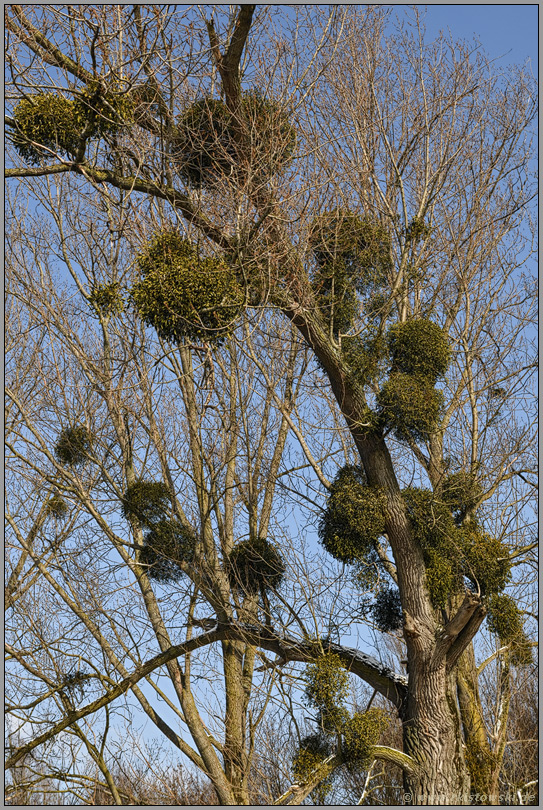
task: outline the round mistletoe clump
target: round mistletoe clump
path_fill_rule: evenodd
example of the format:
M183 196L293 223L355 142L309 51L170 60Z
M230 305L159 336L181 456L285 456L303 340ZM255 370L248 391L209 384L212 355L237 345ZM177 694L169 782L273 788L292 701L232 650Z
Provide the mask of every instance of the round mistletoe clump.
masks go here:
M504 589L510 578L511 565L509 548L498 539L481 530L474 520L457 531L459 543L462 550L465 576L485 594L495 594Z
M430 226L422 219L418 217L414 217L405 230L405 235L406 241L415 242L415 243L426 239L430 234L432 230Z
M359 311L359 303L357 293L348 269L342 262L321 267L313 275L312 284L320 310L328 322L332 324L332 330L335 335L347 332L352 326Z
M312 279L312 285L320 309L326 319L331 323L334 334L345 333L351 328L358 314L360 305L358 293L367 293L370 287L378 287L386 281L387 272L390 267L390 238L384 226L346 210L336 209L317 216L313 221L309 234L309 243L315 259L315 268Z
M459 593L462 587L462 573L459 555L448 556L445 549L430 548L424 551L424 558L426 569L426 582L432 603L437 608L442 608L446 606L450 597Z
M532 662L532 653L531 646L525 633L522 614L513 598L505 594L495 594L488 599L487 606L488 611L487 622L489 631L498 635L501 643L510 645L512 662L518 665L525 665Z
M378 742L381 735L388 723L388 719L383 709L371 708L363 713L357 713L346 722L343 728L342 749L344 760L350 770L364 770L368 768L373 758L372 749Z
M15 108L13 116L17 127L17 132L14 137L14 146L22 158L31 165L37 165L51 156L51 152L59 153L72 158L77 151L79 140L84 124L82 112L76 101L69 99L62 95L41 93L29 96L20 101Z
M363 384L378 377L381 371L385 354L382 336L370 334L366 335L343 336L341 342L342 356L349 366L353 375Z
M347 277L351 279L355 289L361 292L369 285L382 285L386 280L386 275L391 266L391 246L390 235L385 227L376 221L359 215L349 210L335 209L319 215L313 220L309 235L309 243L312 249L318 269L333 268L342 269Z
M92 290L89 297L89 302L96 311L106 316L118 315L123 311L125 303L121 290L121 286L119 282L111 282L113 283L100 284L96 285Z
M441 548L446 547L449 552L448 546L451 539L455 534L456 528L449 510L429 489L413 487L408 487L402 490L402 494L413 533L415 537L423 549L432 548Z
M341 562L352 563L365 558L372 545L385 530L385 512L386 500L384 494L377 488L368 486L365 481L365 477L360 468L348 465L339 471L332 485L326 508L322 516L318 530L320 540L328 552Z
M459 534L449 509L429 489L410 487L401 490L414 537L421 546L425 562L427 586L434 606L444 608L450 596L457 593L462 586L462 553Z
M179 173L188 183L198 187L232 176L239 178L248 172L258 176L271 176L291 159L296 143L296 134L285 111L274 101L265 98L255 91L243 94L240 108L234 116L223 100L204 97L194 102L182 116L177 127L174 142L174 153Z
M160 520L145 536L145 546L139 553L139 563L148 567L148 576L160 582L170 582L179 580L183 574L181 563L191 563L194 559L197 538L193 530L185 526L179 520Z
M346 716L346 711L341 704L347 696L348 682L348 676L340 656L333 653L326 653L317 659L314 663L307 666L305 674L306 684L306 697L308 705L317 709L319 713L319 722L324 732L330 734L338 730L342 725Z
M93 137L108 134L114 134L132 123L134 116L134 101L131 94L124 89L120 83L114 83L107 86L96 82L91 82L79 96L76 102L83 118L90 123Z
M69 508L62 496L57 492L49 499L46 505L46 512L48 517L51 517L56 520L61 520L65 518L69 511Z
M147 246L137 262L143 279L132 288L132 298L139 314L145 323L154 327L161 338L180 343L184 338L195 341L202 340L219 345L226 338L243 309L244 296L233 269L220 258L201 258L195 245L185 239L177 231L167 231L158 235Z
M483 493L482 487L473 473L465 471L459 471L448 476L444 479L441 490L441 499L446 504L453 514L457 523L461 523L468 513L474 510L478 503Z
M382 588L378 592L375 598L375 602L372 608L372 616L378 628L383 632L395 631L400 629L403 624L403 618L399 590L396 588Z
M79 147L81 135L85 132L86 138L91 138L114 133L131 122L133 117L133 102L130 95L115 86L104 88L96 83L91 83L74 100L58 93L40 93L27 96L16 105L13 115L16 126L16 131L13 141L18 152L28 164L37 165L51 156L51 152L59 153L71 159L75 156Z
M92 445L90 433L85 426L80 425L64 429L60 434L54 449L55 455L58 461L64 465L73 466L79 466L85 462Z
M231 552L228 559L229 574L233 585L248 593L259 593L264 590L276 589L280 584L285 574L285 566L282 556L274 545L264 538L253 540L248 540L238 543Z
M302 739L298 750L293 758L291 768L294 779L300 782L304 782L309 779L314 771L324 762L331 752L331 748L329 740L325 736L318 734L314 734L306 736ZM318 804L322 804L332 787L332 776L322 779L314 793L315 797Z
M122 511L126 518L136 518L144 525L152 525L164 518L170 506L171 496L168 487L162 482L153 482L141 480L129 486L124 494L121 504Z
M422 318L393 325L389 330L387 336L388 346L394 371L398 371L404 374L423 377L434 384L447 370L450 358L450 348L447 334L441 327L429 320Z
M424 377L417 377L401 372L392 373L377 395L377 401L381 416L386 426L390 428L398 439L402 441L426 441L429 437L438 427L442 411L444 399L442 392L435 389L432 382Z

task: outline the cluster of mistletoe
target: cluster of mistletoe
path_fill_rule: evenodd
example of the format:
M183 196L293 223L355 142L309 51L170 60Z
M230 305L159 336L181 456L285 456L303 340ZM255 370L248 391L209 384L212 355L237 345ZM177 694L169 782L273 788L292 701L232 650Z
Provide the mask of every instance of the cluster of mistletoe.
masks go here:
M330 325L332 334L336 337L349 331L353 326L359 311L359 296L378 289L384 285L391 266L391 246L389 233L380 223L346 210L335 209L317 216L310 227L309 242L315 262L312 285L321 312Z
M346 465L337 474L330 489L327 506L322 516L318 529L319 537L323 545L330 554L342 562L350 564L363 560L385 530L385 513L386 499L383 492L377 488L368 486L365 474L360 466Z
M510 580L511 566L508 546L483 530L476 516L476 508L482 496L482 488L474 473L459 471L446 477L438 490L410 487L403 489L402 494L413 535L421 548L425 561L427 585L435 609L448 607L451 598L460 597L467 586L484 596L489 614L489 627L503 642L511 645L518 660L527 660L529 650L522 628L522 620L515 603L502 593ZM340 562L354 565L361 571L379 569L382 579L388 577L375 550L379 539L385 533L386 501L381 491L368 485L361 467L346 465L338 473L330 489L326 506L319 524L319 537L326 550ZM376 592L370 611L376 624L383 631L399 630L404 625L399 592L396 587L382 586ZM376 584L363 575L363 584L373 588Z
M232 587L245 594L258 594L265 595L277 589L283 580L285 569L285 563L279 551L275 545L265 538L257 538L240 542L233 548L228 557L227 568Z
M63 429L59 435L54 448L55 458L63 465L76 468L82 465L87 460L92 447L92 438L88 429L82 425L74 425Z
M13 117L15 125L14 146L25 161L32 165L38 165L45 159L51 159L51 153L59 153L71 159L75 157L84 140L101 137L107 134L114 134L133 121L133 102L131 96L119 85L114 84L106 87L101 82L90 82L84 90L72 99L61 93L40 93L26 96L15 107Z
M47 501L45 505L46 513L47 517L57 521L63 520L67 515L69 511L69 508L66 502L59 492L55 492Z
M105 317L119 314L124 310L125 302L120 282L109 282L95 285L91 291L89 297L89 303L96 312Z
M139 563L147 569L148 576L160 582L169 582L178 580L183 574L181 564L193 562L197 538L193 530L177 519L172 519L170 512L171 497L167 486L161 482L153 482L140 480L129 486L124 494L121 504L122 511L126 518L137 520L145 530L143 548L139 550Z
M401 440L425 441L437 427L443 405L443 393L435 388L438 379L446 373L450 357L449 340L444 330L428 319L420 318L393 325L387 333L387 344L391 365L389 377L376 396L382 423Z
M423 551L427 572L427 583L432 600L436 607L445 607L451 595L462 593L466 580L472 588L484 596L489 596L503 590L509 580L510 570L509 551L507 546L482 530L474 515L466 522L460 523L454 519L454 513L458 514L461 501L453 501L447 479L444 486L446 498L427 489L410 487L402 491L413 534ZM473 486L475 493L480 486L474 481Z
M146 246L138 260L141 279L132 288L131 295L137 311L144 322L154 327L161 338L179 343L184 339L195 341L204 340L217 346L227 337L243 309L245 297L232 266L220 258L201 257L197 247L175 230L167 230L157 234Z
M339 656L327 651L306 668L305 678L306 684L305 696L307 704L316 711L317 732L303 738L292 762L293 775L297 780L306 781L336 751L341 751L343 765L353 771L367 769L373 757L372 751L387 723L385 711L374 708L351 715L344 704L348 693L348 675ZM319 785L317 799L322 801L331 789L333 774L326 775Z
M208 97L197 100L185 111L175 129L172 152L179 175L188 183L198 188L229 177L234 177L238 183L243 180L250 168L251 173L264 178L270 177L283 167L292 157L296 143L296 133L286 113L277 102L266 98L255 90L243 94L237 110L233 113L223 100Z

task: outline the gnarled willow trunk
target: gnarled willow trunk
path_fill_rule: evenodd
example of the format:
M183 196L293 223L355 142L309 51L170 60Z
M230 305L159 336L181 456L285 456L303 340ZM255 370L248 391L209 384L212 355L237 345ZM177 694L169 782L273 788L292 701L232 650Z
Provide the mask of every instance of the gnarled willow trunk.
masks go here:
M416 666L414 672L410 673L408 696L403 723L403 734L404 752L410 755L420 767L419 775L404 774L405 803L424 806L439 805L460 805L469 804L470 780L464 756L461 729L455 694L456 686L454 675L447 675L445 664L434 670L430 660L426 666Z

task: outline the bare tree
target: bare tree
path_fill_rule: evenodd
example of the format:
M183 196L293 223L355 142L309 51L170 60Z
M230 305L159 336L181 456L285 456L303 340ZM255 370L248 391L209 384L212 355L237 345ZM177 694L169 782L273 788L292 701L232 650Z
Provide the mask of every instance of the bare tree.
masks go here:
M315 661L306 688L321 727L308 753L321 763L276 801L298 804L337 768L373 757L402 767L406 804L467 804L473 791L495 804L505 748L511 669L527 666L532 650L511 588L526 572L532 549L534 465L532 220L534 90L527 72L498 73L480 49L442 37L427 46L419 15L388 34L389 14L380 9L304 7L278 20L275 7L170 11L161 7L12 7L7 10L8 66L14 82L7 123L15 151L7 175L21 182L17 208L37 193L56 224L58 253L95 317L93 331L51 277L42 256L43 234L33 233L19 209L15 320L29 321L24 356L39 372L13 382L13 457L20 483L8 519L19 550L13 564L13 600L32 591L39 576L81 623L107 660L109 700L129 689L171 742L211 779L221 803L246 803L252 731L248 709L257 648L276 651L279 661ZM324 547L341 563L378 576L372 614L376 628L402 634L406 675L336 641L288 635L290 604L279 618L270 601L282 562L266 541L280 465L290 430L327 498L319 530ZM187 636L176 644L145 564L158 570L156 517L139 512L129 497L141 481L164 485L169 537L197 538L193 558L172 560L190 583L168 593L188 606ZM321 661L338 661L389 701L402 723L403 749L377 744L379 724L371 709L348 718L316 688ZM192 653L221 640L226 702L222 743L203 718L191 689ZM325 403L337 464L313 453L308 429L293 411L300 359L297 331L315 362L313 400ZM473 642L487 613L499 647L499 727L490 730ZM195 747L189 746L150 705L137 684L160 664L164 665ZM78 243L94 230L77 218L89 198L101 197L110 231L107 261L98 261L95 241L81 275ZM70 501L77 556L63 538L46 539L41 514L44 484ZM95 615L112 616L105 592L149 620L138 636L116 618L110 640ZM99 548L95 524L133 577L121 586L111 565L98 593ZM123 284L143 322L157 330L163 355L148 351L142 322L121 317ZM249 545L235 552L237 505L245 515ZM72 463L57 442L82 440L81 456ZM120 503L132 529L130 542L114 527ZM375 718L363 756L350 741ZM256 559L266 562L267 582L255 584ZM122 269L124 252L134 257L139 278ZM279 316L294 330L274 343ZM42 734L20 749L12 764L41 742ZM64 220L56 211L69 198L75 211ZM151 636L161 652L143 662ZM80 718L75 708L61 721L66 729ZM310 620L316 602L308 598L301 618ZM74 573L68 588L62 580L68 561ZM243 446L244 474L238 473L236 455ZM238 339L218 349L239 323ZM334 729L325 723L332 710L339 712ZM264 380L261 409L255 393ZM213 615L201 616L202 599Z

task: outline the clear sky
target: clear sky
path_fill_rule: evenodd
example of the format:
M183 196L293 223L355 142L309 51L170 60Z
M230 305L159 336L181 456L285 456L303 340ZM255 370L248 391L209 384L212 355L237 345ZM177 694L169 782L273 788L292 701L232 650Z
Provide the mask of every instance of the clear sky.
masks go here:
M497 4L440 4L418 5L421 11L426 8L425 21L428 39L433 39L441 29L450 31L454 38L469 39L477 38L490 57L503 57L502 65L525 64L529 58L533 66L534 75L537 75L538 37L538 14L539 8L537 4ZM405 10L409 7L397 5L398 10Z

